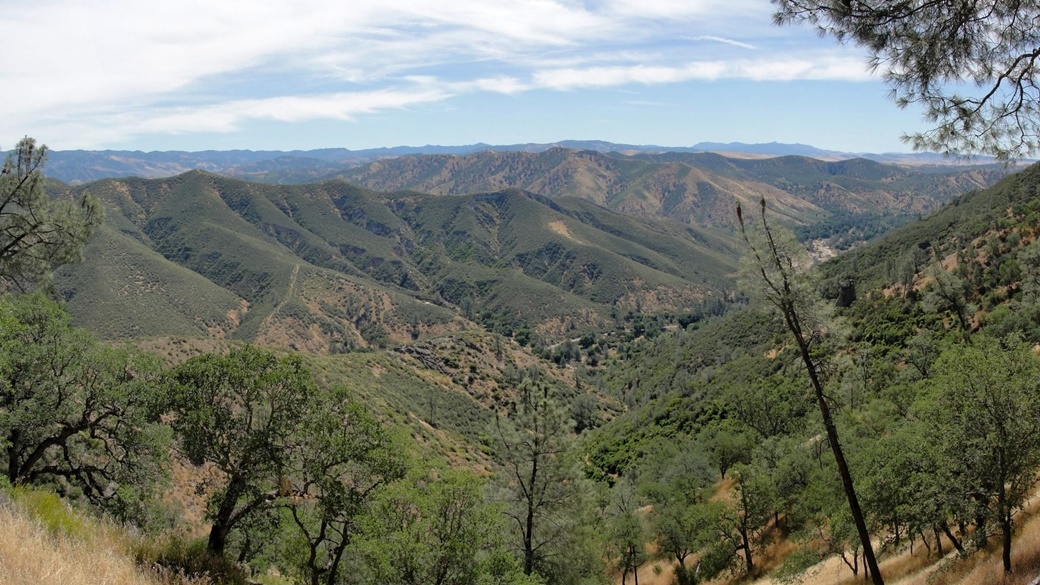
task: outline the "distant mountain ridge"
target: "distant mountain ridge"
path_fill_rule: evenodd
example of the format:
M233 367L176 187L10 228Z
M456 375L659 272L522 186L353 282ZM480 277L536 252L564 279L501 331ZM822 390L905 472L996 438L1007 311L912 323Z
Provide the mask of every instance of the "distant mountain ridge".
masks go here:
M667 219L700 226L732 227L734 203L755 204L764 195L784 221L798 227L830 222L840 231L847 223L877 223L877 217L895 218L930 212L955 195L990 185L1008 172L1000 167L912 167L884 164L862 158L828 161L802 156L759 158L735 158L707 152L613 153L558 147L539 152L505 151L482 151L466 155L409 155L345 169L332 176L376 190L411 190L443 195L456 195L508 188L518 188L549 197L577 197L625 214Z
M673 152L682 153L710 152L741 153L757 156L778 156L795 155L834 160L860 157L883 162L929 164L951 164L955 162L933 154L884 154L852 153L824 150L809 145L776 143L758 144L702 142L689 147L622 144L592 140L565 140L552 143L529 143L506 145L477 144L453 146L404 146L355 150L340 148L283 151L251 150L205 151L158 151L84 150L51 151L47 168L48 176L67 183L76 184L102 179L135 176L145 178L164 178L195 169L246 179L293 183L309 182L349 167L400 156L449 154L466 155L483 151L504 152L542 152L559 147L605 153L650 154Z

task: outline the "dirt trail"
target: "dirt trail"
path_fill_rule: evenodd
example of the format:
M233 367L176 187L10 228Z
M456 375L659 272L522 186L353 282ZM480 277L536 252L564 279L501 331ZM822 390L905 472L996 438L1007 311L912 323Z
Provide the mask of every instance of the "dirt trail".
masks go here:
M259 331L263 331L269 323L288 301L293 297L297 283L298 272L300 268L300 264L296 264L294 267L290 276L290 281L283 299L278 303L264 319L260 326Z

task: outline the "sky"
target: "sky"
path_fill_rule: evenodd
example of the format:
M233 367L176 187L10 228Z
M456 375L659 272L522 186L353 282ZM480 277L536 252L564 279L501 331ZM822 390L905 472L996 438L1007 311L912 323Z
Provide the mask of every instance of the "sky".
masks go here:
M924 129L918 111L898 109L889 98L887 86L867 69L865 52L816 35L809 26L773 26L769 0L176 0L34 0L0 14L1 150L28 134L53 149L198 150L286 150L336 147L358 149L398 146L545 143L567 140L604 140L618 143L687 146L700 142L786 142L850 152L907 152L901 134Z

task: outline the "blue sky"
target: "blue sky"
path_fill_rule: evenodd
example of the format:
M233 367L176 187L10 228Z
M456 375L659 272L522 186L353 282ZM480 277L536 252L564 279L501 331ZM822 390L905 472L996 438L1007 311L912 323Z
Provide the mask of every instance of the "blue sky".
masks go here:
M773 27L768 0L353 0L241 1L37 0L0 15L0 84L6 89L0 127L0 148L28 134L56 149L132 149L151 150L365 148L400 145L551 142L570 138L683 147L702 141L799 142L829 149L857 152L908 151L899 135L923 128L917 111L897 109L888 98L886 86L868 72L862 51L819 38L809 27Z

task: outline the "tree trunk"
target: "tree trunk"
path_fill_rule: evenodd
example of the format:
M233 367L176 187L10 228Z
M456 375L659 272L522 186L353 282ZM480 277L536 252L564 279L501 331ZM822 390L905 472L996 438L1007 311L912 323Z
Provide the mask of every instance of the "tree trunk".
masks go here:
M841 558L848 568L852 571L854 576L858 576L859 572L859 555L858 551L853 551L852 555L853 561L850 563L843 549L841 553Z
M997 504L998 515L1002 536L1002 558L1004 573L1009 575L1012 571L1011 558L1012 534L1013 529L1012 522L1012 510L1007 498L1006 485L1007 471L1008 467L1005 452L1001 450L998 457L1000 473L998 478L999 482Z
M971 329L965 315L965 309L959 303L956 307L956 313L959 323L961 327L964 332L970 332Z
M950 540L952 545L959 554L964 554L965 550L962 544L959 539L954 536L947 523L945 521L939 526L943 532Z
M808 345L802 333L801 325L792 305L788 305L783 312L789 328L795 336L803 362L806 367L812 383L827 435L838 469L862 547L866 570L870 573L874 585L885 585L876 560L863 514L855 492L852 477L839 442L836 428L814 363L809 352Z
M1011 557L1012 539L1012 525L1010 517L1001 519L1001 527L1003 543L1002 544L1002 558L1004 573L1009 575L1012 571Z
M809 346L796 304L796 294L793 287L791 271L795 269L779 248L766 218L766 202L763 196L761 200L762 226L768 245L769 260L764 260L747 235L740 205L737 206L737 215L743 237L754 252L758 263L759 273L774 295L769 301L782 313L788 329L795 339L803 362L809 375L839 473L862 547L865 566L871 575L874 585L884 585L877 563L863 513L857 498L851 474L841 448L836 428L828 406L821 381L809 350ZM771 278L766 270L767 262L769 267L777 269L779 277Z
M538 465L537 456L532 460L532 467L527 499L527 508L524 537L524 574L530 576L533 572L533 564L534 554L533 541L534 515L535 509L533 492L535 483L537 479Z
M347 537L346 527L344 527L343 538L341 542L336 546L328 568L328 576L326 581L328 585L333 585L337 582L338 574L338 570L341 564L345 550L349 544L351 539Z
M18 453L19 447L19 439L20 433L16 428L10 432L8 443L8 479L12 484L17 483L19 471Z
M975 522L976 528L974 536L975 547L980 550L985 548L988 541L987 528L987 518L985 513L980 512L980 513L976 515Z
M314 542L309 542L309 554L307 562L307 566L310 572L310 585L320 585L321 570L316 566L317 548Z
M691 580L690 572L681 561L675 571L677 585L694 585L695 581Z
M753 558L748 535L746 530L741 530L742 546L744 553L747 566L747 574L751 576L754 572Z
M219 524L215 520L210 532L207 544L207 551L216 556L223 556L225 550L230 527L226 524Z
M207 551L214 555L223 556L226 547L227 537L233 524L233 517L244 482L234 478L229 484L214 517L207 544Z

